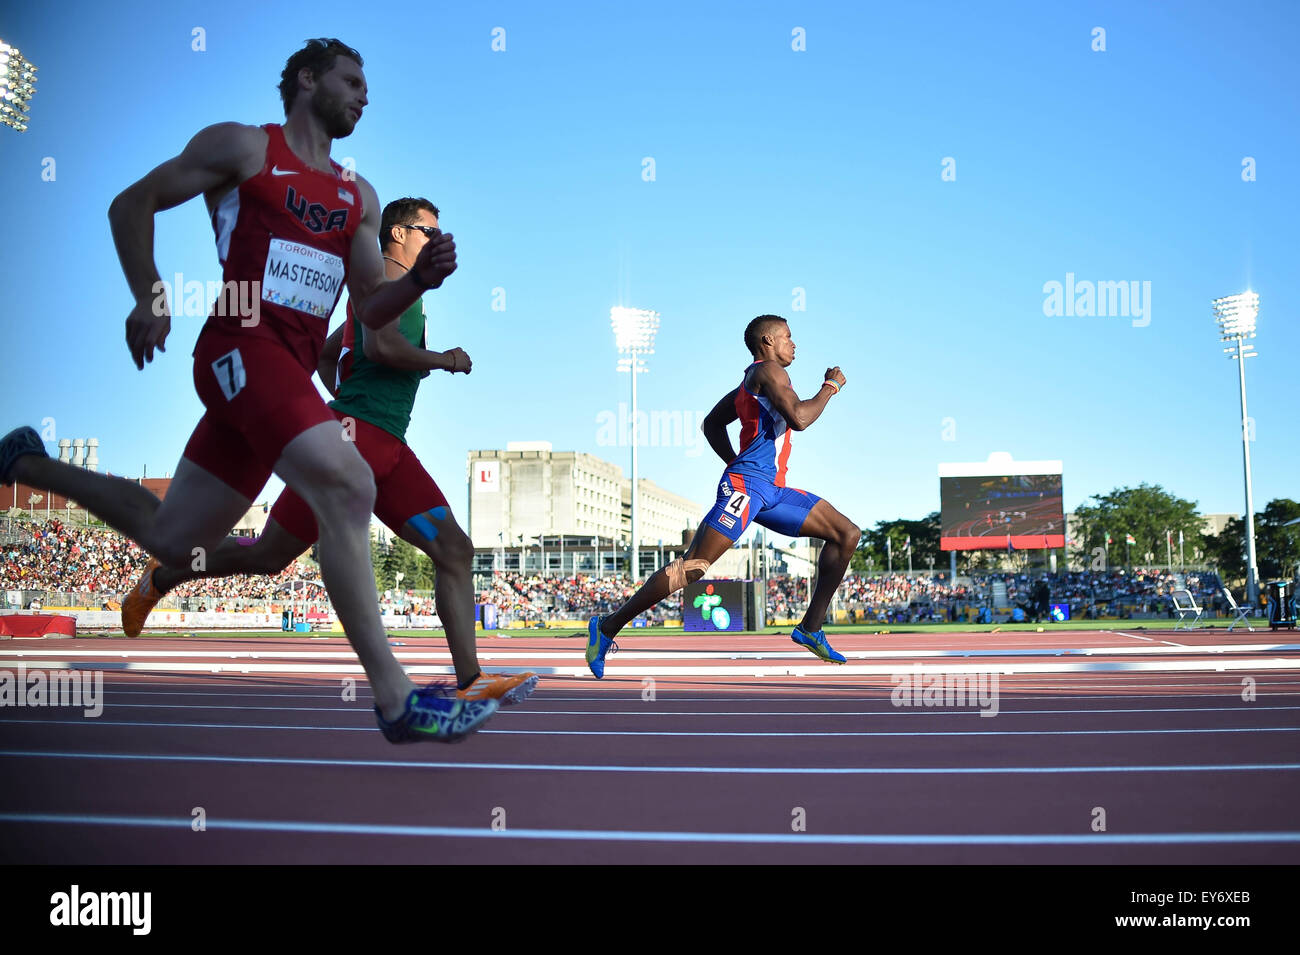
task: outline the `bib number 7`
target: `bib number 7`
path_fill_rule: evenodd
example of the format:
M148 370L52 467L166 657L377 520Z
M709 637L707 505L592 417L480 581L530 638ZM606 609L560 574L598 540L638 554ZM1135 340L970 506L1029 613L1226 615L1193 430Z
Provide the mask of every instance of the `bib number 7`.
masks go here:
M228 401L233 399L246 385L246 374L239 349L235 349L214 361L211 366L217 379L220 388Z

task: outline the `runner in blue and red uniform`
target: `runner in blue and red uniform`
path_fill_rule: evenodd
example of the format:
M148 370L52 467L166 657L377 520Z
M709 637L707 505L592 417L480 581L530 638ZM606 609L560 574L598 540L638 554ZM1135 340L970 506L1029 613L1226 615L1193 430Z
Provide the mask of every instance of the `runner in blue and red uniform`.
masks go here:
M371 683L379 725L389 742L454 741L473 731L497 709L496 700L461 700L437 687L416 689L391 651L378 611L367 529L376 494L374 477L347 432L312 384L331 315L346 282L356 321L377 330L395 321L427 290L437 288L456 270L456 249L451 234L433 235L404 274L387 278L378 240L381 207L372 185L330 159L332 141L351 135L369 98L360 54L337 39L318 39L292 55L281 75L280 91L286 118L283 125L218 124L200 131L180 153L119 194L108 211L114 239L135 304L126 322L126 341L138 369L164 349L171 317L153 254L154 216L202 194L212 221L224 285L194 349L194 383L205 410L176 470L164 502L133 482L83 470L48 458L40 437L32 428L19 428L0 440L0 483L19 481L68 495L168 566L201 565L248 509L273 471L308 504L319 530L320 568L333 604Z
M712 448L727 464L718 483L717 502L706 515L686 554L657 571L621 608L608 616L590 618L586 659L595 677L603 678L605 657L619 632L638 615L705 574L707 568L733 546L752 520L786 537L812 537L825 541L806 615L792 633L792 640L826 661L843 664L847 660L829 646L822 628L830 602L860 541L860 528L819 496L786 485L786 473L790 452L790 431L804 430L820 416L832 396L844 386L845 378L838 367L827 369L821 389L811 399L799 400L786 371L796 354L786 319L765 314L749 322L743 338L755 361L746 368L740 386L723 397L705 419L702 429ZM740 452L734 452L726 427L738 418L741 422Z

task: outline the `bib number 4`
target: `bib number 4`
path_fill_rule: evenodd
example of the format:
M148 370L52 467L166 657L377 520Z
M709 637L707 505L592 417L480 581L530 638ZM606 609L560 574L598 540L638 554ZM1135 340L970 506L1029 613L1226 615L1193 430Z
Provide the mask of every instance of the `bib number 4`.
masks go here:
M738 491L733 493L725 506L725 510L738 518L742 517L750 499L748 495Z

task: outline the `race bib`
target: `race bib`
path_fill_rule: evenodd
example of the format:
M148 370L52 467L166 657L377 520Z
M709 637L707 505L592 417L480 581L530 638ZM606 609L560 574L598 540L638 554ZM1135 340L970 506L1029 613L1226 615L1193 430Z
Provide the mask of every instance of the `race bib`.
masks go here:
M340 295L345 276L344 264L339 256L296 242L274 238L270 241L262 285L262 301L291 308L325 319L331 315Z
M724 509L737 517L742 517L749 501L749 496L741 492L734 492L730 498Z
M212 368L225 398L230 401L246 386L247 378L240 351L235 349L211 363Z

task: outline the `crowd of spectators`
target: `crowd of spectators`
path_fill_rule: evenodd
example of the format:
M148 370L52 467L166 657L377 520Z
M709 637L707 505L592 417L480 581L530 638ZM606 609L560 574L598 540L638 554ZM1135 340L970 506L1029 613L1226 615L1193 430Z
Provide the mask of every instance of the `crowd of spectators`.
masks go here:
M1069 603L1072 618L1102 613L1168 612L1176 578L1166 571L1115 571L1107 573L1011 574L977 574L954 586L946 574L924 575L891 574L846 576L831 607L849 611L853 619L898 622L966 619L991 600L994 582L1005 584L1008 608L1020 607L1028 612L1037 604L1035 589L1041 582L1046 584L1045 603ZM492 575L479 600L496 604L505 621L542 621L550 619L574 619L612 612L640 585L624 575L602 577L547 577L509 572ZM791 619L801 617L807 605L810 584L806 578L779 576L767 580L767 619ZM1218 577L1212 573L1188 573L1184 584L1208 610L1223 602ZM667 619L680 619L680 592L646 614L651 624Z
M1211 611L1227 609L1219 577L1213 572L1189 572L1182 576L1163 569L1113 570L1106 572L972 574L955 587L946 574L914 576L899 574L867 576L848 575L839 590L840 606L863 619L873 618L899 622L935 619L957 620L968 617L974 609L991 603L996 584L1005 587L1007 608L1018 608L1030 615L1046 617L1049 604L1068 604L1071 618L1140 613L1172 613L1172 591L1187 588L1202 606Z
M1114 570L1107 572L1070 572L1054 574L994 576L1006 584L1009 597L1013 605L1027 600L1029 591L1038 579L1046 580L1050 588L1052 601L1082 607L1098 604L1127 606L1148 612L1162 612L1168 609L1172 592L1177 589L1188 589L1202 606L1213 608L1218 604L1226 608L1226 600L1222 595L1222 583L1214 572L1187 572L1180 588L1176 575L1166 570L1136 569L1132 571Z
M408 617L415 616L436 616L436 604L432 597L417 594L413 591L390 591L383 592L379 599L381 613Z
M1193 571L1177 576L1165 569L1114 570L1103 572L973 574L954 587L947 574L848 574L841 585L831 608L850 611L852 619L903 622L937 619L967 619L974 609L988 605L996 583L1005 586L1007 606L1038 611L1045 602L1069 604L1072 618L1098 614L1169 613L1172 590L1184 585L1209 612L1227 610L1221 582L1215 573ZM44 605L62 594L80 604L116 608L124 594L137 583L148 557L136 544L109 530L70 526L53 519L36 523L12 523L0 543L0 590L45 593ZM503 622L539 622L609 613L623 603L641 583L626 576L542 576L509 572L490 575L478 600L496 605ZM308 581L294 594L300 604L324 610L328 604L317 566L301 558L276 577L246 576L198 579L174 588L162 605L188 610L253 610L277 612L289 602L291 581ZM808 602L808 579L773 576L767 582L768 619L801 617ZM436 611L431 596L389 591L379 598L382 609L396 614L433 615ZM682 618L680 592L644 615L649 625Z
M53 518L38 525L15 525L15 532L0 550L0 583L5 589L103 593L116 593L134 584L147 559L134 543L116 534L91 532L67 526Z
M138 582L149 556L133 542L110 530L71 526L55 518L42 523L13 523L0 547L0 590L36 591L65 595L82 605L117 606L125 593ZM224 578L201 578L175 587L159 607L175 604L189 610L268 610L288 601L291 580L308 581L296 592L297 599L325 603L325 593L317 566L299 559L275 577L241 575Z
M781 576L782 577L769 577L767 583L767 617L772 618L790 618L801 616L807 604L809 593L807 579Z
M946 574L930 576L909 576L901 573L869 576L847 575L840 588L838 607L848 611L854 620L871 620L890 623L963 619L969 615L971 609L987 599L989 581L978 577L970 579L969 583L954 585Z
M564 577L554 576L526 575L514 572L492 574L491 583L479 598L481 602L495 604L506 622L515 621L533 622L554 619L578 619L611 612L616 609L641 585L624 574L602 577L583 575ZM648 625L662 624L666 620L681 620L681 592L660 603L644 616Z

